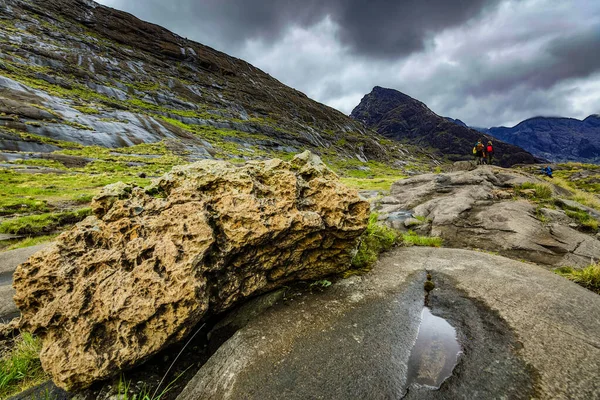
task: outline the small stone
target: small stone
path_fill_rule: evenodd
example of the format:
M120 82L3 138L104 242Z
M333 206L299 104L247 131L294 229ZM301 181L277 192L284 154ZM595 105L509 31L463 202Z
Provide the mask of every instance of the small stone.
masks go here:
M146 173L142 172L141 172L137 175L139 178L143 178L142 179L147 177Z
M435 287L435 285L432 281L428 280L424 283L424 287L425 291L429 292L432 291Z

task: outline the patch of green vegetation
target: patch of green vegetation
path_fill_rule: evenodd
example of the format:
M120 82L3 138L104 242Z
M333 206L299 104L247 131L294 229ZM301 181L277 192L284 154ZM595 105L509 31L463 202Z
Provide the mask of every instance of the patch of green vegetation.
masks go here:
M63 141L49 138L42 136L24 132L14 130L6 129L9 131L21 137L23 140L33 142L53 145L65 149L79 149L84 147L83 145L73 142Z
M582 210L566 209L565 212L568 216L576 220L584 229L596 232L598 231L598 221L594 218L588 213Z
M570 199L584 205L595 209L600 211L600 199L595 195L584 190L577 188L574 183L569 181L563 177L559 176L558 173L552 178L545 178L550 182L566 190L570 193L569 199Z
M11 234L18 234L39 235L54 231L63 225L72 224L79 222L91 214L91 208L84 208L79 210L56 213L48 213L36 215L25 216L4 220L0 225L0 233Z
M47 201L43 200L39 200L29 197L24 197L18 196L5 198L4 195L0 195L0 215L9 215L21 213L36 212L43 212L49 210Z
M41 348L41 341L25 331L15 340L13 349L0 360L0 398L7 398L45 381L49 378L43 370L39 359L39 355Z
M77 129L83 130L87 130L91 131L95 130L91 127L74 121L65 120L63 120L59 123L71 126Z
M13 163L23 165L35 166L56 169L60 169L62 170L67 168L63 164L55 160L41 159L18 159L13 161Z
M580 285L581 286L594 292L600 294L600 264L596 263L597 264L592 264L585 268L578 270L571 267L563 267L554 270L554 272Z
M411 246L441 247L443 244L443 238L437 237L421 236L409 229L408 233L402 235L402 241L404 245Z
M59 234L52 234L54 235L49 235L33 237L29 237L18 241L12 244L5 249L7 250L12 250L22 248L30 247L34 246L54 240Z
M92 107L86 106L73 106L73 108L83 113L84 114L93 115L98 114L101 112L97 109Z
M350 187L362 190L376 190L389 191L392 184L397 181L406 178L402 170L391 167L387 164L375 161L363 162L355 159L347 160L339 159L332 155L326 155L324 160L330 168L340 175L343 183Z
M328 280L324 279L323 280L319 280L315 281L310 284L310 287L314 287L316 286L322 288L326 288L332 285L332 282Z
M525 196L524 190L532 190L534 194L530 197L534 200L547 200L553 197L553 191L550 185L541 183L526 182L520 185L514 187L516 195Z
M378 215L374 213L370 215L367 228L361 237L361 241L357 253L352 261L352 268L360 270L364 270L368 269L377 261L379 254L390 249L398 243L399 233L393 229L378 223Z
M535 215L538 220L544 224L550 222L549 218L545 216L542 210L544 207L544 206L540 204L536 207L535 211Z
M63 174L43 173L24 173L0 168L0 215L7 215L49 211L48 203L63 201L73 201L80 203L98 193L101 188L109 184L119 181L144 186L150 183L149 179L139 178L130 172L106 174L67 173Z
M130 154L153 155L171 155L171 152L168 150L164 141L153 143L144 143L133 146L127 147L123 147L112 150L115 152L125 154Z

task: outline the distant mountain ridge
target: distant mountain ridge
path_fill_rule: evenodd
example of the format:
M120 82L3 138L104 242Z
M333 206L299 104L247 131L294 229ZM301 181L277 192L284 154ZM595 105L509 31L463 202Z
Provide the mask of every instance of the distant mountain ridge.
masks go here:
M429 148L452 161L471 159L473 146L479 138L494 139L466 126L462 121L439 116L432 111L423 103L405 94L393 89L388 89L377 86L370 93L364 96L360 103L351 113L351 117L364 123L366 127L370 128L391 139L406 141L419 146ZM495 145L497 160L502 166L509 166L519 163L534 163L538 161L533 155L521 148L507 143L496 141Z
M486 133L506 142L522 147L535 155L555 162L570 161L600 163L600 144L598 140L600 136L600 115L594 114L582 120L560 117L536 117L525 120L513 127L493 127L485 130Z

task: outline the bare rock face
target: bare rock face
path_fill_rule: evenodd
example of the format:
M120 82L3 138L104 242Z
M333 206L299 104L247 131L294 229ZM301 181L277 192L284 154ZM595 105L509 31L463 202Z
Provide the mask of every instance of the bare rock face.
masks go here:
M24 327L43 338L42 364L58 386L70 390L82 388L141 362L167 345L183 338L207 315L220 312L248 297L298 279L311 279L346 270L354 253L358 238L367 226L369 203L360 200L356 192L345 187L318 157L306 152L287 162L276 160L248 163L240 168L225 162L207 160L186 166L177 167L145 189L119 184L108 186L93 202L94 215L59 237L56 243L20 265L14 275L15 301L21 311Z
M518 199L513 189L524 183L549 184L538 177L519 171L488 166L483 166L471 171L465 170L439 174L426 174L399 181L392 185L390 196L383 198L377 211L380 219L395 227L398 213L409 213L424 217L429 221L420 227L421 232L441 237L447 246L461 248L477 248L544 265L550 268L565 266L583 267L600 258L600 241L590 232L577 230L579 224L561 209L553 210L535 202L535 189L521 189ZM553 204L563 203L571 209L584 211L594 218L599 219L598 212L573 201L558 198L561 188L553 185Z

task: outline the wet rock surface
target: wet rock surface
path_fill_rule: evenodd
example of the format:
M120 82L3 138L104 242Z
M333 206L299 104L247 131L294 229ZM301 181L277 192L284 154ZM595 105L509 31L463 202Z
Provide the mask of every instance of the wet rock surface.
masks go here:
M298 279L312 279L347 270L359 236L366 227L370 204L359 199L356 191L346 188L316 156L306 152L287 162L276 160L248 163L240 168L224 162L204 161L174 169L145 189L119 184L109 186L91 202L95 214L57 238L56 242L18 267L14 275L15 301L23 316L24 327L42 337L41 364L59 386L69 389L81 388L141 362L169 344L182 339L206 316L224 311L246 298Z
M527 197L535 194L535 190L523 190L524 197L517 197L515 187L524 183L547 184L547 182L527 173L493 167L483 166L471 171L462 171L438 174L425 174L393 183L390 195L383 198L376 209L380 214L379 218L395 228L402 228L397 222L397 213L405 213L409 210L416 215L425 218L428 222L419 227L419 231L442 237L446 245L459 248L477 248L553 267L568 265L582 267L589 265L591 261L600 259L600 241L594 236L578 229L578 222L568 217L561 208L549 209L532 203ZM557 198L556 204L564 203L569 207L583 210L595 219L598 213L573 201ZM560 188L554 187L557 196L562 193Z
M46 244L20 249L4 252L0 252L0 323L7 322L16 317L20 314L13 300L15 291L12 287L13 273L19 264L23 263L31 256L37 252L48 246Z
M477 252L451 249L402 248L385 255L370 273L338 282L323 293L299 298L290 305L280 304L267 311L239 331L214 354L180 395L178 399L297 398L357 399L362 398L464 399L511 398L592 398L600 393L597 381L599 321L595 319L599 312L600 299L594 294L539 267ZM407 384L409 357L417 336L424 296L423 285L427 270L432 274L435 287L430 293L428 304L434 315L443 318L455 328L462 351L458 364L438 390ZM435 371L438 351L429 349L431 363L424 365ZM552 286L552 291L541 290Z

